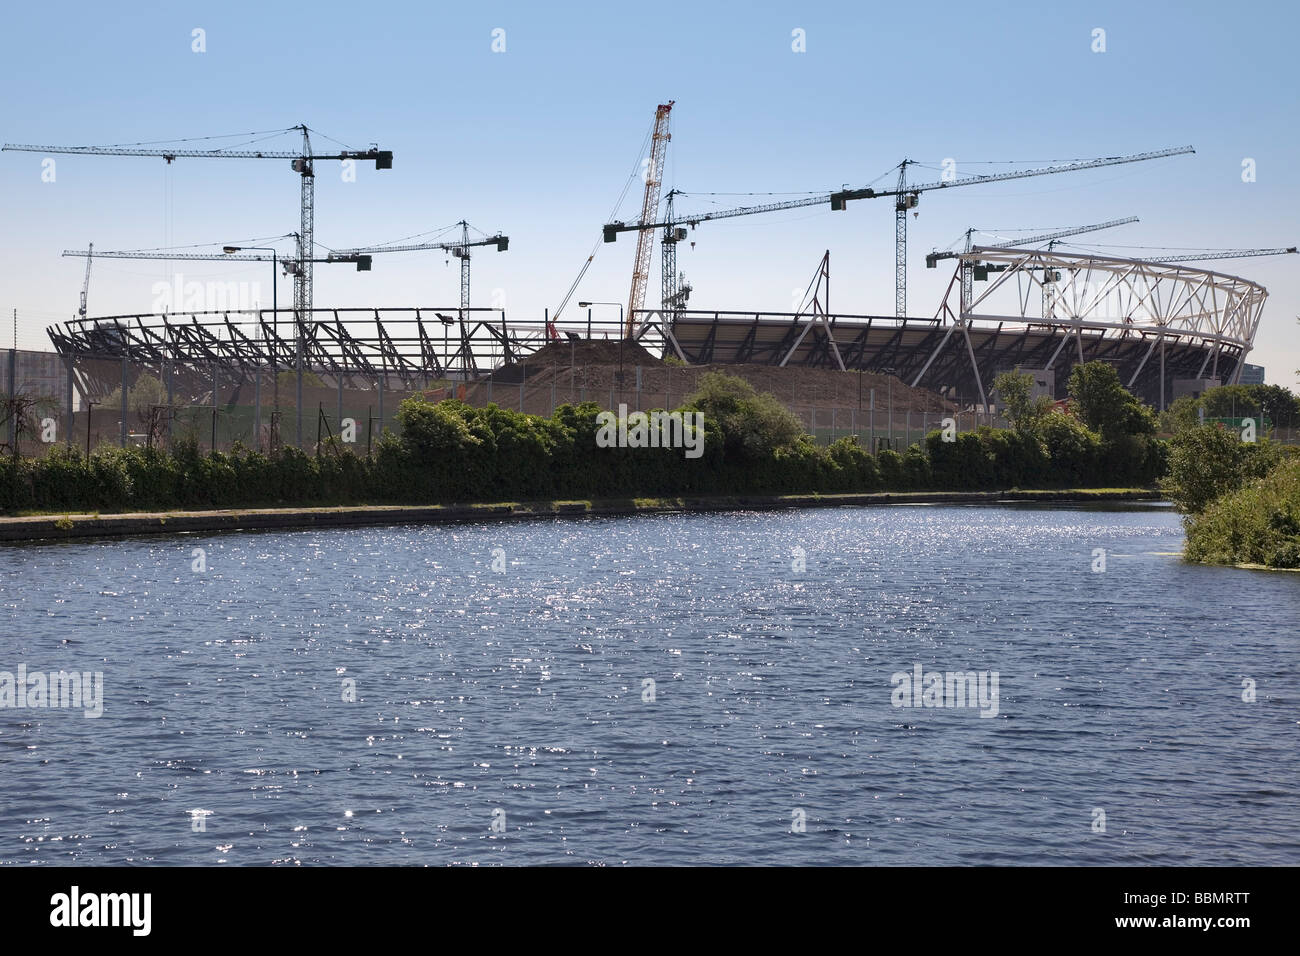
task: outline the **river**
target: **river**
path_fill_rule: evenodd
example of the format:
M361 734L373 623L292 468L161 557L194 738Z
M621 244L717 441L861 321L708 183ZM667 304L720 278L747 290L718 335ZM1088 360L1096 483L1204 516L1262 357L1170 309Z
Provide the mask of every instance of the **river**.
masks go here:
M19 706L0 707L0 863L255 865L278 864L1300 864L1298 576L1183 564L1179 518L1164 506L1031 506L847 508L142 538L0 547L0 672L102 674L102 708Z

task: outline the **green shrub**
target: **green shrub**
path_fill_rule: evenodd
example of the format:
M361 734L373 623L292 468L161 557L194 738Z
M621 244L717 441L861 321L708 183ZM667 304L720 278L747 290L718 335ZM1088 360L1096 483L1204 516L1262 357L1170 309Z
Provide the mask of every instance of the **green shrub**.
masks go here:
M724 441L724 454L751 460L759 459L779 449L790 449L806 437L800 420L772 395L758 392L744 379L718 372L711 372L700 376L696 392L687 399L684 408L703 412L706 422L711 419L720 425Z
M1171 440L1168 461L1168 473L1161 483L1161 490L1185 513L1196 514L1204 510L1212 501L1241 487L1249 481L1263 476L1277 463L1281 454L1278 446L1266 441L1242 442L1238 433L1215 425L1204 425L1182 431Z
M861 446L858 437L854 435L839 439L828 447L827 452L840 469L838 490L857 492L865 492L877 490L880 486L880 475L875 461L866 449Z
M906 477L903 459L899 453L891 449L885 449L877 454L877 465L879 470L882 488L887 491L896 491L903 490L906 486Z
M1039 434L1051 460L1052 484L1058 487L1078 487L1085 486L1094 480L1100 453L1100 438L1071 416L1058 412L1045 415L1039 426Z
M1189 515L1185 520L1187 534L1184 554L1189 560L1218 564L1259 564L1277 568L1300 568L1300 458L1293 457L1277 463L1261 478L1253 479L1207 504L1200 512Z

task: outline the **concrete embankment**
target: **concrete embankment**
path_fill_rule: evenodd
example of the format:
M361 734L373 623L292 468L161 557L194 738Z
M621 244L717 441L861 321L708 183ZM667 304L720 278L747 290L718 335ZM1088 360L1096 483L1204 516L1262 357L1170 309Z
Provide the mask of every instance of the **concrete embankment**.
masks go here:
M0 542L7 542L276 529L298 529L397 524L430 524L688 512L767 510L787 508L940 504L993 504L1007 502L1063 503L1161 500L1159 492L1137 489L1088 491L930 492L822 495L754 495L567 501L561 500L518 503L251 509L110 514L83 514L0 517Z

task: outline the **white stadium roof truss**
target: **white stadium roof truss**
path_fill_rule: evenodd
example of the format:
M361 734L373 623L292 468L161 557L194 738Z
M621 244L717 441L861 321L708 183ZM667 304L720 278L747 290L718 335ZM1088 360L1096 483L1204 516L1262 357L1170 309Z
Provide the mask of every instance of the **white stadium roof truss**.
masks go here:
M1199 376L1209 367L1217 375L1218 355L1224 347L1241 351L1232 378L1238 379L1260 323L1267 290L1260 285L1237 276L1172 263L1043 250L975 246L959 256L957 270L935 318L950 324L948 333L912 383L918 384L953 332L961 331L974 358L968 330L979 324L1017 324L1063 332L1062 347L1074 336L1082 356L1084 333L1105 338L1150 338L1151 344L1129 383L1135 380L1155 348L1169 342L1197 343L1209 347ZM987 270L987 285L954 310L952 298L962 299L961 270ZM1060 346L1046 365L1050 368L1061 351ZM985 386L974 369L982 397Z

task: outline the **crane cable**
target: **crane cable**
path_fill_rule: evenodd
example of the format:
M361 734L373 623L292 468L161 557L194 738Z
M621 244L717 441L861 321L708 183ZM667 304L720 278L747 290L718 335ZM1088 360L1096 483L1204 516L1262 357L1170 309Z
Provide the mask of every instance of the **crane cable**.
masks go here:
M548 333L552 333L554 338L558 338L554 325L559 319L593 261L596 253L603 242L603 231L596 241L589 255L582 266L577 276L548 322ZM639 150L631 172L619 197L605 221L612 222L623 204L633 183L639 176L641 159L651 142L655 124L652 124Z

